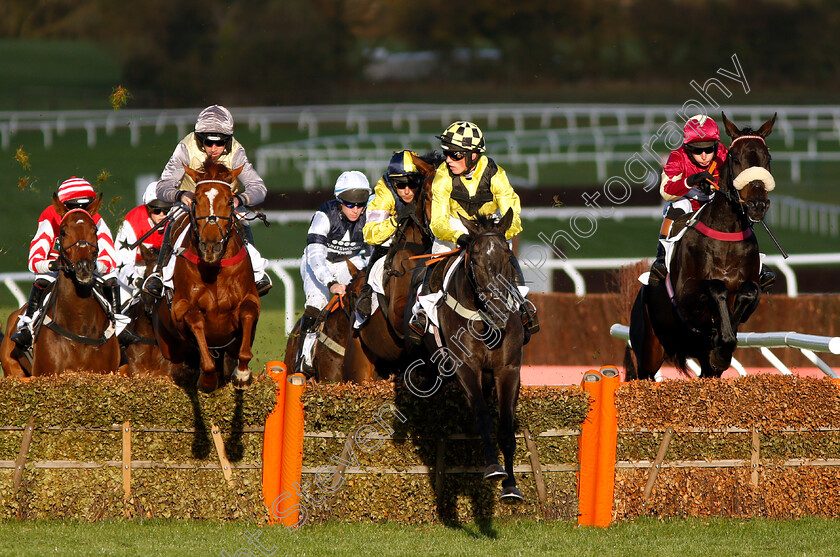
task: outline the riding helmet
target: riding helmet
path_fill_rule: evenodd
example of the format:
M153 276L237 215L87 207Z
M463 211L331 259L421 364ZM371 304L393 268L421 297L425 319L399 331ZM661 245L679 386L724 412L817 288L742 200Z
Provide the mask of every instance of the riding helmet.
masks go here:
M96 194L90 183L82 178L78 178L74 176L66 180L59 186L57 194L60 201L70 208L81 207L85 207L96 199Z
M684 130L684 144L691 144L698 147L710 147L720 141L720 134L719 129L715 121L706 115L699 114L690 118L686 123Z
M449 126L441 135L436 137L441 140L441 147L444 150L457 151L465 151L482 153L486 151L484 138L480 129L476 124L466 121L456 121Z
M359 171L345 171L339 177L336 182L334 192L336 198L351 203L362 203L367 202L372 192L369 185L369 182L365 174Z

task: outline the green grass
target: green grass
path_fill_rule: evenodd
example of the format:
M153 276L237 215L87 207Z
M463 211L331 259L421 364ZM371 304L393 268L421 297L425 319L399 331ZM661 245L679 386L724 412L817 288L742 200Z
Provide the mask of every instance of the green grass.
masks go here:
M305 527L294 533L279 527L261 527L249 523L221 524L202 522L124 521L91 524L65 521L45 522L8 521L3 523L0 535L0 556L85 555L133 556L146 554L160 556L255 555L358 556L449 555L538 556L545 555L670 557L823 556L836 555L840 536L840 528L836 520L813 518L785 521L766 520L682 519L661 520L646 518L617 524L607 529L577 528L574 523L520 521L467 524L451 527L440 525L352 524L330 523Z

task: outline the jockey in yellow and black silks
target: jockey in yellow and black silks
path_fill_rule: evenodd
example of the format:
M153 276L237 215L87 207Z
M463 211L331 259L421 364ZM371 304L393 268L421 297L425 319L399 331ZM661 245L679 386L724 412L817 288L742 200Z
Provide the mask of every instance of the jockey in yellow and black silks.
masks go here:
M480 215L504 215L510 208L513 212L513 220L505 235L508 242L522 231L520 199L512 187L503 168L485 154L486 146L483 134L479 127L472 122L455 121L439 137L445 160L437 169L432 186L432 203L430 229L435 238L431 253L442 253L468 246L472 239L458 217L473 219ZM428 328L428 319L422 307L422 303L418 300L409 324L409 342L418 342ZM526 329L531 333L538 331L535 314L528 310L531 304L523 304L523 315L527 320ZM513 260L521 284L524 283L518 262L514 256Z

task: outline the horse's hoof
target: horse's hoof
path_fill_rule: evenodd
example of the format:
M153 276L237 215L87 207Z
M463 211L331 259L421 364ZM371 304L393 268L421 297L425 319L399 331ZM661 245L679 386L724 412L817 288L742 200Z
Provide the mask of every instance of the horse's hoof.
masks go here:
M504 502L511 503L516 503L525 500L519 489L515 486L508 486L503 489L499 499Z
M490 481L503 480L508 477L506 472L501 466L497 464L486 466L483 478Z
M197 386L200 391L204 393L210 393L217 389L218 382L215 373L205 373L201 372L197 385Z
M250 370L241 371L237 369L234 373L232 381L233 385L236 390L246 390L250 386L253 381L253 377Z

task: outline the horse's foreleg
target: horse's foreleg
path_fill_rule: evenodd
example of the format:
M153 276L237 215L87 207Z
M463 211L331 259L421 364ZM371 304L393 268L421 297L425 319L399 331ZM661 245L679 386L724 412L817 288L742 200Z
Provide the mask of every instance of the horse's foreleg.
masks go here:
M710 300L713 317L718 326L718 336L710 352L709 362L713 371L713 376L719 377L730 366L731 358L737 344L737 338L732 326L732 322L728 306L729 292L722 280L714 280L705 281L705 288Z
M498 462L498 453L492 439L493 425L492 418L489 413L483 394L481 382L481 371L468 368L463 362L458 368L456 374L466 396L469 405L473 413L477 430L482 440L485 464L484 478L494 480L507 478L507 474Z
M238 354L238 365L233 375L232 382L235 389L245 389L252 383L252 376L249 368L249 364L253 356L252 351L252 346L254 338L254 332L259 315L259 307L251 300L247 300L241 305L239 310L242 339Z
M198 387L204 392L211 392L218 387L219 379L216 373L216 369L215 362L209 351L205 334L205 324L204 317L201 311L195 308L192 308L185 313L183 318L196 340L198 346L200 357L200 376L198 382Z
M498 436L499 446L503 455L505 469L507 476L502 482L503 491L501 495L502 499L520 500L524 498L516 486L513 464L516 445L514 425L516 404L518 400L520 384L519 366L509 366L496 373L496 386L499 404L499 431Z
M735 299L734 307L731 318L731 324L737 336L737 330L741 323L745 322L758 306L760 298L760 290L757 284L751 281L743 283L739 289Z

